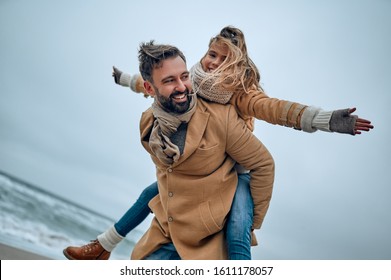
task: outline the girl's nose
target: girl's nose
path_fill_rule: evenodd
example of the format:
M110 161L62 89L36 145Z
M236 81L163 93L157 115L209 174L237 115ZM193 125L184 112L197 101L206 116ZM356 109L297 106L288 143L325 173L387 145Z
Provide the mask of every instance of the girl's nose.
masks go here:
M220 64L218 59L214 59L216 60L212 60L214 61L211 63L213 66L213 67L217 68Z
M217 58L214 62L214 64L216 68L220 66L223 62L224 60L221 58Z

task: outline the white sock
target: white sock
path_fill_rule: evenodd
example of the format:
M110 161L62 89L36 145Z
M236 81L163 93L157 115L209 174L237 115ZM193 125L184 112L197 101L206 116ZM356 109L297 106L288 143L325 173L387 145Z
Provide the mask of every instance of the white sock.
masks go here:
M121 236L116 230L114 226L112 226L109 228L104 232L97 237L98 240L102 246L106 251L111 252L116 246L120 242L121 242L124 237Z

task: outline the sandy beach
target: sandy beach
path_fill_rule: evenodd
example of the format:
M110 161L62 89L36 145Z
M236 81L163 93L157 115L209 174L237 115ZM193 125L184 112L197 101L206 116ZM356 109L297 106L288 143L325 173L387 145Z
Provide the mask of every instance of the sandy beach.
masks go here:
M0 243L0 260L50 260L50 258L46 257L30 252L23 250L7 245Z

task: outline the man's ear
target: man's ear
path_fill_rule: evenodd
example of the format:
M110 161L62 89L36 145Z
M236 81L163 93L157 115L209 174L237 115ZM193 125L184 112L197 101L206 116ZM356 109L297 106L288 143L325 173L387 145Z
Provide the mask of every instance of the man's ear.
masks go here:
M155 90L151 83L148 81L144 81L144 87L147 94L153 97L154 95L155 97Z

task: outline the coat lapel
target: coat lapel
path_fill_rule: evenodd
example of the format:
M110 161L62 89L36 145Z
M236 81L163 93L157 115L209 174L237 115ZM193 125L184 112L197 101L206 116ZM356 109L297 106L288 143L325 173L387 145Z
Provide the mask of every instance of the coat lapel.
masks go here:
M180 164L188 158L198 147L208 123L209 118L210 114L206 110L199 98L196 111L192 117L189 123L187 130L186 140L183 154L181 156L178 161L172 165L174 167Z

